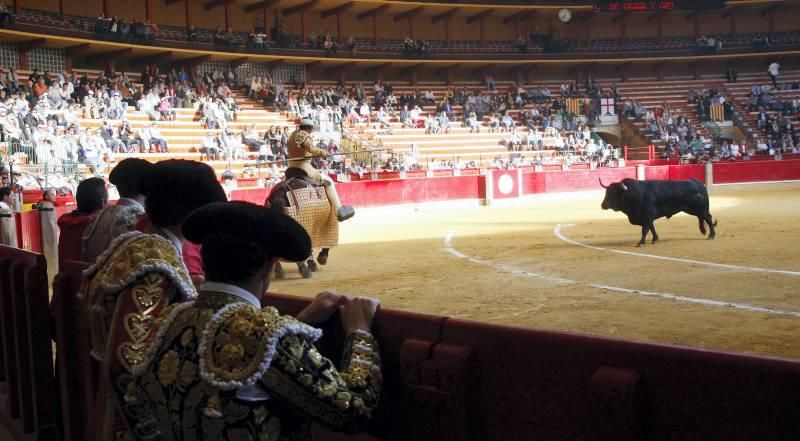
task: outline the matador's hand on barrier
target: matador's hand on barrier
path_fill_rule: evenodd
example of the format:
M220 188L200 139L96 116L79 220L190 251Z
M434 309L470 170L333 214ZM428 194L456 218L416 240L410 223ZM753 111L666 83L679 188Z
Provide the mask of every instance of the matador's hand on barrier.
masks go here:
M337 312L338 306L347 300L347 297L339 293L329 291L325 291L318 294L310 304L297 315L296 319L302 322L312 325L316 325L327 321L331 316Z

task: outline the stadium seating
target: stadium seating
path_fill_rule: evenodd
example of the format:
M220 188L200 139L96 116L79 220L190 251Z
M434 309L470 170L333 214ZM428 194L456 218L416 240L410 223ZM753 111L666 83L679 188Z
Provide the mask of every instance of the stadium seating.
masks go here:
M645 38L593 39L589 47L580 47L575 50L581 54L614 54L651 52L673 53L690 53L694 50L695 39L691 37L666 37L659 41L656 37ZM95 17L79 16L67 16L62 19L60 15L54 12L23 8L15 20L19 25L28 26L94 37L94 29ZM476 40L452 41L448 44L446 40L430 40L430 52L439 55L513 55L518 53L514 40L501 40L487 41L485 45ZM723 43L722 53L753 49L754 40L765 37L765 33L754 32L748 33L707 35ZM402 52L402 39L381 39L377 40L360 38L356 40L359 54L385 54ZM186 43L185 27L160 25L157 41L175 45L182 45ZM770 33L774 48L795 45L800 41L800 31L786 31ZM304 36L289 34L286 39L289 49L294 51L323 53L322 49L312 50L304 43ZM211 47L213 29L198 29L198 47ZM234 32L239 50L243 50L248 34L244 32ZM543 49L535 45L529 45L528 53L541 54ZM347 36L341 36L342 41Z
M122 153L114 155L115 163L127 157L139 157L154 162L166 159L186 159L201 160L201 155L198 149L206 132L219 133L219 129L206 130L201 125L199 112L194 108L175 108L177 116L175 121L158 121L158 128L167 141L169 149L169 153ZM238 134L246 124L255 123L261 133L272 125L289 126L293 131L295 120L281 113L266 110L261 103L249 98L240 89L233 90L236 101L240 108L238 121L232 122L228 125ZM230 169L239 177L248 162L253 162L254 154L248 159L225 161L206 161L220 174ZM134 131L143 125L152 123L146 114L129 106L125 117ZM99 128L103 120L99 119L79 118L81 128ZM74 70L78 76L85 75L91 79L101 75L101 70ZM140 73L126 73L130 79L138 85ZM31 71L18 70L19 77L27 77ZM112 126L118 126L122 121L109 120Z
M760 73L741 73L736 83L725 83L724 87L737 109L744 117L742 129L754 137L755 142L766 141L768 137L758 128L757 119L758 112L748 109L747 100L750 95L752 86L757 86L771 85L771 81L766 72ZM792 84L800 84L800 71L783 71L779 78L779 82L791 86L786 89L772 91L773 98L780 98L784 100L791 100L800 97L800 90L791 88ZM800 121L797 114L787 116L788 120L793 124L796 130L800 130ZM769 110L768 114L775 116L778 112Z

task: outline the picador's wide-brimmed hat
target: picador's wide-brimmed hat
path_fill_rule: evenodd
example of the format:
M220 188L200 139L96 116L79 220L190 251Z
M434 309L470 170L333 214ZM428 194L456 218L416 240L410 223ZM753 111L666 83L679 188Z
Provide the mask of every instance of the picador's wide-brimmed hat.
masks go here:
M314 127L315 125L314 121L306 118L301 120L299 126L300 124L300 127L306 126L310 127Z

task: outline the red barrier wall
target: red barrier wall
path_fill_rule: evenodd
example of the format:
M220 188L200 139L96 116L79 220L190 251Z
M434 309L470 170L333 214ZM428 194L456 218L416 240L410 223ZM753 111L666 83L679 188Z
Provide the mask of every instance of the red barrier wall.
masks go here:
M780 161L751 161L720 163L713 164L714 183L720 184L729 183L770 181L793 180L800 179L800 160L784 160Z
M665 165L660 166L645 167L645 180L669 180L670 178L669 171L671 166Z
M392 180L363 181L337 184L336 188L343 203L359 207L365 207L426 202L468 199L485 199L484 176L473 176Z
M451 176L452 170L435 172L446 176L424 179L424 172L408 172L407 179L385 179L391 174L381 173L378 181L372 181L367 174L364 180L336 184L342 202L358 207L366 207L468 199L485 199L485 177L477 175L477 170L469 170L467 175ZM636 167L590 169L554 170L554 165L541 172L533 172L530 168L522 169L522 195L552 192L566 192L599 189L598 177L605 183L617 182L625 178L636 178ZM800 179L800 159L778 161L745 161L734 163L714 163L714 183L753 182ZM704 164L668 164L661 160L657 165L645 167L645 177L649 180L685 180L693 178L705 183ZM269 189L243 188L232 191L232 199L262 204L268 194Z
M263 205L272 187L268 188L252 188L236 189L231 192L231 200L238 201L245 201L260 205Z
M669 180L681 180L696 179L701 182L705 182L704 165L702 164L687 164L683 165L669 165Z
M40 214L38 210L32 210L16 214L17 236L18 247L30 251L40 253L42 252L41 233L41 227Z
M604 168L588 170L549 171L534 173L522 173L522 184L523 194L534 194L552 192L569 192L596 189L601 189L597 178L601 178L605 184L619 181L625 178L636 178L636 169L632 167L625 168Z

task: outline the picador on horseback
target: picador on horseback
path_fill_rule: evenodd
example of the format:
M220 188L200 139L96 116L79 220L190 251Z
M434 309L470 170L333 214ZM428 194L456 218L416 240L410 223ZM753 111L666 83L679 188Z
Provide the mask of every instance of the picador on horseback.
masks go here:
M314 126L313 120L303 119L298 129L292 133L288 141L289 166L285 173L286 179L274 186L264 205L288 215L300 223L311 237L313 248L322 248L315 263L312 255L305 262L298 262L298 269L304 278L311 277L311 273L317 270L317 262L322 265L327 263L329 248L337 245L339 233L338 223L354 216L354 208L340 203L332 178L322 174L310 164L313 157L327 157L329 153L316 147L311 136ZM282 278L286 275L278 262L275 267L276 278Z
M337 217L340 222L351 218L354 214L354 209L348 205L342 205L338 197L333 181L329 176L320 174L318 170L311 165L311 158L316 157L327 157L328 153L321 149L317 148L314 144L311 134L314 128L314 124L312 120L308 119L302 119L298 128L290 136L287 146L289 158L294 158L288 161L288 167L302 169L312 183L324 186L328 198L337 215Z

